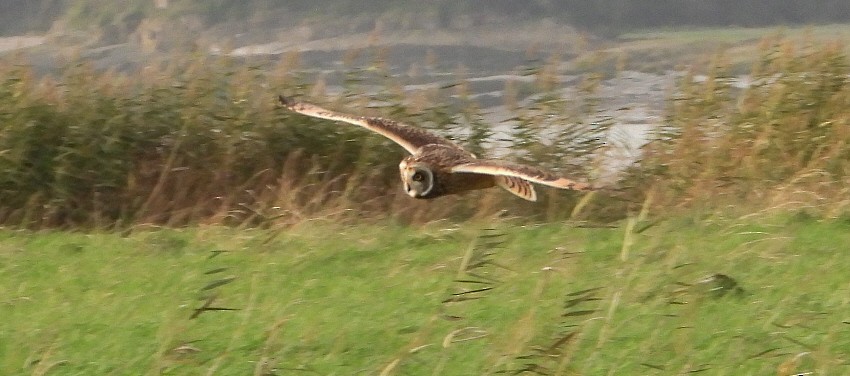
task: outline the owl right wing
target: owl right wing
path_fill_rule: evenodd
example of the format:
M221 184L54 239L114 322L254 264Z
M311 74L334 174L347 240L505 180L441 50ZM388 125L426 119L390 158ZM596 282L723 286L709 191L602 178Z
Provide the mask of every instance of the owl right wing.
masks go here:
M535 183L563 189L578 190L592 190L593 188L588 184L557 176L538 168L525 165L496 160L475 160L470 162L457 165L451 168L451 172L456 173L474 173L517 178ZM508 181L504 184L510 185Z
M412 154L416 154L423 145L436 144L449 146L463 150L459 146L445 138L420 128L404 124L391 120L375 117L356 116L343 113L334 112L312 104L294 101L281 95L278 99L283 106L292 111L308 116L324 119L344 122L365 128L381 135L398 144Z
M496 184L513 194L529 201L537 201L537 196L534 187L530 182L517 177L501 175L494 176Z

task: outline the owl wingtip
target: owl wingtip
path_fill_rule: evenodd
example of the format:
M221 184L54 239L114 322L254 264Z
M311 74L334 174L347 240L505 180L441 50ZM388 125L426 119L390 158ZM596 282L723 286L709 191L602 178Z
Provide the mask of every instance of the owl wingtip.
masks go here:
M595 187L588 183L577 182L575 181L563 178L560 178L561 182L560 182L559 186L565 189L580 191L591 191L595 190Z

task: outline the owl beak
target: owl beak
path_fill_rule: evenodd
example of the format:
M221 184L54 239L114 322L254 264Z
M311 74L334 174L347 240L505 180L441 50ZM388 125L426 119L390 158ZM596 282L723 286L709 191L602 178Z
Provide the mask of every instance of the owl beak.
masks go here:
M415 190L413 190L411 186L406 182L404 182L404 187L406 192L410 197L417 198L417 194Z

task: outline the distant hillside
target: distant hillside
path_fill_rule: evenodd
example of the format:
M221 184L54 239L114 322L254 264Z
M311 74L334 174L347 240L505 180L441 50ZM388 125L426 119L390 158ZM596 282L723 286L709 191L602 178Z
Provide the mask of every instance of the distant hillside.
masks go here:
M680 26L755 26L845 22L850 21L850 2L842 0L813 0L805 2L790 2L786 0L714 0L692 1L670 0L529 0L520 2L511 0L470 0L466 1L444 0L397 0L390 2L379 0L334 0L318 5L314 0L288 0L284 2L269 0L33 0L0 0L0 34L7 35L47 31L56 19L66 20L71 27L108 26L125 28L150 17L178 18L188 15L199 17L207 27L225 21L275 23L267 15L286 14L292 17L314 17L348 15L370 15L412 13L418 21L437 28L450 28L489 22L505 18L521 20L548 18L594 32L612 35L637 29Z

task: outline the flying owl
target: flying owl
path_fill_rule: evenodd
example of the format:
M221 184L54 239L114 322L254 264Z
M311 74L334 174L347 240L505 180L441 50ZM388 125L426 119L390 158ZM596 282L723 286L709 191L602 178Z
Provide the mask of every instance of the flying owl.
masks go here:
M502 187L513 194L530 201L536 201L537 197L532 182L562 189L581 190L592 190L590 185L561 177L531 166L490 159L479 159L474 155L447 139L420 128L381 118L358 116L335 112L309 103L297 102L283 96L279 96L280 103L291 111L313 117L358 125L388 138L406 149L411 155L403 159L399 164L401 179L406 193L413 198L427 199L497 186Z

